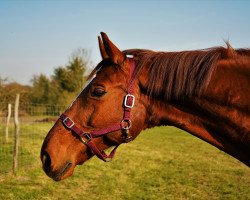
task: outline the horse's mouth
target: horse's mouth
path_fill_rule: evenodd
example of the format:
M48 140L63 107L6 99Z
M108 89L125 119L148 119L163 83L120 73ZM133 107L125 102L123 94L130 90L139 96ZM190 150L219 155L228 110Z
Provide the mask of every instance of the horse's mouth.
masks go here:
M57 169L58 170L48 172L48 173L46 172L49 177L50 177L55 181L59 181L64 179L72 175L74 170L74 166L73 163L69 162L67 162L64 166L63 168Z

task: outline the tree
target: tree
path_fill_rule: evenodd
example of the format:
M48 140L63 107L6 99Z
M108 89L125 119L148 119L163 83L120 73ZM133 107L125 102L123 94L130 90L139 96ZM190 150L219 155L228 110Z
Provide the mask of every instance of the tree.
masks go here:
M33 88L32 86L31 102L37 104L46 104L67 106L81 90L86 79L85 76L85 72L89 65L89 55L87 51L83 49L79 49L74 51L71 56L68 63L64 66L61 66L54 69L54 73L49 79L46 75L42 74L33 77L32 82Z
M86 80L85 73L89 67L90 63L89 54L86 50L82 49L78 49L73 52L69 59L69 62L64 66L59 67L55 68L54 73L51 77L49 77L43 74L35 75L34 76L31 81L33 86L26 86L19 84L15 82L9 82L5 79L0 77L0 102L9 103L13 103L16 95L18 92L21 96L20 101L20 108L25 108L25 104L29 103L38 104L47 104L52 105L51 108L57 111L56 107L60 106L67 107L81 90ZM28 110L24 113L31 113ZM47 110L46 113L50 113Z
M7 78L4 78L0 77L0 96L1 102L4 102L5 100L5 95L6 97L5 92L5 91L4 87L6 82L7 82Z
M43 74L39 74L41 75L35 75L31 81L32 83L32 92L31 99L32 103L39 104L45 104L49 102L50 83L50 82L49 78L45 75Z
M28 104L26 103L31 101L30 100L31 87L29 86L22 85L18 83L14 82L7 82L7 79L3 80L5 81L1 81L0 88L0 109L2 110L6 110L7 108L7 104L14 104L15 98L16 98L16 94L20 94L21 98L20 99L20 110L22 110L25 108L25 104ZM22 113L23 112L19 113L22 114ZM1 115L1 111L0 113Z
M87 51L83 49L78 49L77 51L73 52L70 59L69 60L69 64L64 67L59 67L54 70L54 78L59 84L62 89L71 92L75 93L80 91L86 79L84 76L89 64L89 60Z

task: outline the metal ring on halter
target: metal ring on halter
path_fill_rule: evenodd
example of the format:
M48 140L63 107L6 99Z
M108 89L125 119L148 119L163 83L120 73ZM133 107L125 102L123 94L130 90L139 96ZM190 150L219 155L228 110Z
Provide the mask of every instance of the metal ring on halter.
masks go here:
M131 120L127 119L123 119L121 122L121 128L126 130L130 129L132 124ZM127 123L127 126L123 126L124 123Z

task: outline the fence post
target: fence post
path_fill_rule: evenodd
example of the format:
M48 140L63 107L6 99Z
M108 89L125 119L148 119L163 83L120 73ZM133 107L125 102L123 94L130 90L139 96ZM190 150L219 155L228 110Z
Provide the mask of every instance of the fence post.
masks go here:
M11 104L8 104L8 112L6 126L6 135L5 136L6 142L8 142L9 136L9 127L11 115Z
M18 115L19 103L19 99L20 95L18 94L17 93L16 97L14 109L14 118L15 130L14 143L13 160L13 172L15 175L17 170L18 164L18 153L19 137L19 128L20 130L19 123Z

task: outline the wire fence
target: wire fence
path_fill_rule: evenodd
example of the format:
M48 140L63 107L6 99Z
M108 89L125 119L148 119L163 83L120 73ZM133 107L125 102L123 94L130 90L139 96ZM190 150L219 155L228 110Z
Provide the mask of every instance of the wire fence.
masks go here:
M66 108L62 106L48 105L23 104L19 106L18 117L19 115L19 139L18 144L17 167L17 171L24 170L29 170L38 165L41 165L40 158L40 151L44 138L59 116ZM14 111L14 106L12 103L10 107L8 102L2 102L0 105L0 175L4 175L6 174L13 173L13 166L15 139Z

